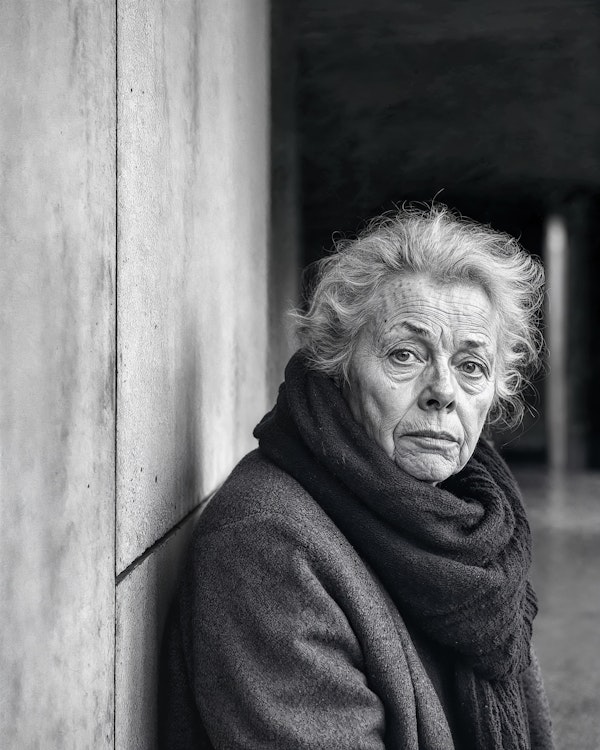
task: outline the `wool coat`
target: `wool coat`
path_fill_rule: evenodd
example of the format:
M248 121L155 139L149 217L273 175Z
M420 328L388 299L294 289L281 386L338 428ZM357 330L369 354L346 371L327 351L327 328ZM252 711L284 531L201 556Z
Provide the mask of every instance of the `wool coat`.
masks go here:
M453 699L447 659L408 625L374 574L327 515L301 485L256 450L240 462L201 517L194 534L187 569L167 623L161 662L159 705L159 734L161 747L171 750L200 748L257 750L261 748L363 750L459 750L462 743L453 723ZM523 679L533 749L551 748L548 708L535 656Z

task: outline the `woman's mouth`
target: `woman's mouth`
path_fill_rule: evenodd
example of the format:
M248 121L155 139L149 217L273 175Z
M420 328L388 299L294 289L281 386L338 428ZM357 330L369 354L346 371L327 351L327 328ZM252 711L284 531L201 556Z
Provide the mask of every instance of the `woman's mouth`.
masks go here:
M448 442L459 443L458 438L446 431L426 430L419 430L406 433L402 436L426 440L443 441Z

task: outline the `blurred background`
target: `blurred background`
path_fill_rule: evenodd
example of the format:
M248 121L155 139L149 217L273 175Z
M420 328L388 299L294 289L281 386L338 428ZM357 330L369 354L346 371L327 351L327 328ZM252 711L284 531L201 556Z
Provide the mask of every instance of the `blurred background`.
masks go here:
M541 601L535 636L555 723L558 749L600 749L600 295L596 287L600 263L600 5L594 0L432 0L426 3L395 0L176 0L109 0L7 0L0 5L0 548L0 729L4 748L155 748L157 654L164 620L194 521L237 460L254 446L251 430L271 404L294 344L284 312L302 300L302 270L331 247L333 237L353 236L371 218L404 202L440 200L465 215L517 236L527 250L543 257L549 279L544 328L549 351L546 368L527 395L530 410L520 429L495 435L522 486L534 531L534 581Z

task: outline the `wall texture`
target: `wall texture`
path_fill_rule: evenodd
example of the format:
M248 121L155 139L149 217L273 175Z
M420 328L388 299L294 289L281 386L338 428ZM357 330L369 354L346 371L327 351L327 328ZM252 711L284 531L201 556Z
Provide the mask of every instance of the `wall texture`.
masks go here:
M268 0L120 0L116 2L11 0L0 4L0 180L0 302L1 450L0 597L1 745L12 748L154 748L157 657L164 620L196 516L240 456L255 446L251 429L271 405L291 344L282 320L284 308L295 301L297 260L296 184L292 113L294 102L284 70L270 89L270 17ZM278 54L291 71L293 57L283 44L280 18ZM272 202L270 160L279 174Z
M268 20L265 3L217 0L156 2L126 2L119 5L119 100L118 393L118 503L117 569L120 573L216 487L236 458L251 448L251 430L266 406L267 319L268 163Z
M41 3L34 0L6 0L0 3L0 381L0 742L4 748L110 748L113 739L114 575L115 153L115 8L112 2Z
M204 502L226 477L234 463L255 445L251 431L273 400L287 346L280 320L294 290L295 245L288 229L270 229L270 155L269 22L268 3L262 0L183 0L173 3L136 1L119 3L118 63L118 239L117 584L116 746L146 750L154 745L157 656L164 619L195 517L189 513Z

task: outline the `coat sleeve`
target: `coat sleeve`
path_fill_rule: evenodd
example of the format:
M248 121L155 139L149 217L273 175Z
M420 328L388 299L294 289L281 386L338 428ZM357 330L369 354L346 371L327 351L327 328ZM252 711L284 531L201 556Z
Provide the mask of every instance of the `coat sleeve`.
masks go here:
M194 547L192 571L184 587L181 625L189 678L202 723L215 750L272 748L301 749L329 748L361 750L384 750L384 711L382 703L369 686L364 673L361 649L346 615L328 590L326 565L311 552L309 543L284 517L254 516L198 538Z

